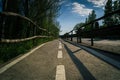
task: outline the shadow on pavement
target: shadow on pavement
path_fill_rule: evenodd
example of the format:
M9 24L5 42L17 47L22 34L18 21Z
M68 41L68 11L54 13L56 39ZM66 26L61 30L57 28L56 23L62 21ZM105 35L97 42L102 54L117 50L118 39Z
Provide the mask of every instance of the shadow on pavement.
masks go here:
M72 52L72 53L76 53L80 51L81 50L83 49L79 49L77 50Z
M95 78L84 65L73 53L67 46L65 43L64 46L72 60L78 69L80 74L82 75L84 80L97 80Z
M96 49L91 47L93 47L85 46L85 45L82 45L77 43L74 43L69 41L66 41L64 40L64 41L69 43L77 47L81 48L89 53L92 55L93 55L101 60L111 65L111 66L113 66L114 68L116 68L116 69L120 69L120 65L119 65L120 63L119 62L120 62L120 55L119 54L116 54L111 52L108 52L108 51L103 51L103 50ZM95 52L92 51L91 50L88 50L88 48L94 50ZM110 60L108 58L112 59L112 61ZM86 48L83 48L83 47L86 47ZM105 56L105 57L102 57L102 56ZM115 60L114 63L113 60ZM108 57L106 58L106 57ZM86 48L87 48L87 49ZM97 52L97 53L96 53Z

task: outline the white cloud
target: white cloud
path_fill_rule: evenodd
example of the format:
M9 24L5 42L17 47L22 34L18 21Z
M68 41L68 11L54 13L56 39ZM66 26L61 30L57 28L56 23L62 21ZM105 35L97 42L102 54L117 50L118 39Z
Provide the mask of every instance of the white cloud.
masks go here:
M73 4L72 2L73 8L72 9L73 11L72 12L80 14L82 16L90 15L88 14L91 13L92 11L92 9L86 8L85 5L77 3L78 2L74 2Z
M104 7L106 3L108 0L89 0L87 1L92 2L95 6L93 7Z

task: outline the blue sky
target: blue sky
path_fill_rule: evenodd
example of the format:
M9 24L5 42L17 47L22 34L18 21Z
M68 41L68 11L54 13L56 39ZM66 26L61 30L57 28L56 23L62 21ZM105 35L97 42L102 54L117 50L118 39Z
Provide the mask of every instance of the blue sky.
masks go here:
M61 30L60 35L62 35L67 32L71 31L77 23L85 22L85 20L88 16L90 12L91 13L92 10L96 10L95 11L97 15L97 18L103 16L104 14L104 7L107 1L108 0L60 0L63 2L59 3L62 5L60 12L60 15L57 19L59 22L61 26ZM1 0L0 1L0 7L2 6L1 1ZM0 10L1 12L1 7ZM114 1L116 0L112 0Z
M67 32L68 32L73 29L73 28L76 24L81 22L85 22L85 20L88 16L90 12L91 13L92 10L95 10L97 17L97 18L103 16L104 14L104 7L107 1L108 0L64 0L63 2L62 0L62 4L61 2L62 6L60 11L60 15L57 20L59 21L61 26L61 30L60 35L62 35Z

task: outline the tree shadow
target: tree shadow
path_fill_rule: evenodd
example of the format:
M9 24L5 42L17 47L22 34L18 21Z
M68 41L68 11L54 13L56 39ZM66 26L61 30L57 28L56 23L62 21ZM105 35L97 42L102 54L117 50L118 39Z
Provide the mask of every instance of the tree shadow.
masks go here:
M78 69L80 74L83 76L84 80L97 80L95 78L89 71L85 66L73 53L67 46L65 43L64 46L68 53L70 57L74 63L75 65Z

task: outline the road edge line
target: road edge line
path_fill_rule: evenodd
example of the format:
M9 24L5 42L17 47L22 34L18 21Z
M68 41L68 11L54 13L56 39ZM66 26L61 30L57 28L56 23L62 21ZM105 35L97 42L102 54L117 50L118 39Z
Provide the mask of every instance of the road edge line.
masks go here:
M45 45L47 43L44 43L40 45L30 51L26 53L22 56L9 63L1 68L0 69L0 74L1 74L11 67L25 58L31 54L38 49Z

